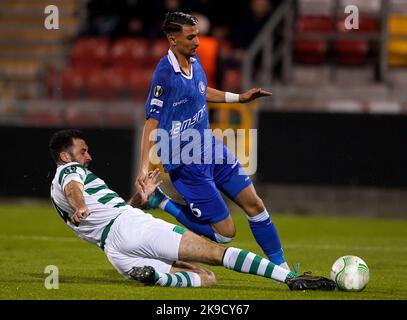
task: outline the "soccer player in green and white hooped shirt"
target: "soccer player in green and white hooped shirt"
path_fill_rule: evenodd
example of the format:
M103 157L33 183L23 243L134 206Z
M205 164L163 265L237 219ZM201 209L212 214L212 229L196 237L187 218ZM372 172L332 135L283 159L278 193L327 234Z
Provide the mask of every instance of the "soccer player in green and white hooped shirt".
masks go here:
M83 133L78 130L62 130L55 133L50 141L50 151L57 165L56 173L51 185L51 198L56 210L68 226L81 238L101 248L117 271L126 277L144 283L175 287L191 287L210 286L217 283L214 273L192 262L199 262L215 265L222 265L226 268L240 272L254 274L286 283L291 290L305 290L310 289L333 290L335 286L334 282L323 277L300 276L274 264L265 258L245 250L231 247L227 248L215 243L210 242L186 229L153 217L137 208L146 203L148 197L160 183L158 177L159 171L150 172L143 181L136 181L136 193L129 201L125 201L107 186L105 182L87 169L92 159Z

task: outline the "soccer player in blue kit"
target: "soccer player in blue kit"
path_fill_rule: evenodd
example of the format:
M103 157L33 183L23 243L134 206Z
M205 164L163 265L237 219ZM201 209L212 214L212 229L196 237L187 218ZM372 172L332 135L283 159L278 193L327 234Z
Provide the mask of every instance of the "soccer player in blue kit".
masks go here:
M289 269L284 257L278 233L261 198L257 195L251 180L244 172L240 164L221 141L217 140L212 136L209 143L204 139L205 131L210 129L208 115L207 102L221 103L228 102L236 102L247 103L257 98L270 96L270 93L259 88L254 88L241 94L225 92L208 87L205 74L196 52L199 44L197 20L194 16L180 12L167 13L163 25L163 31L171 44L168 54L161 59L152 77L150 92L146 104L146 118L141 145L140 168L138 179L143 180L149 172L149 151L154 144L149 135L160 130L167 132L169 137L167 147L159 154L165 170L169 175L173 185L183 198L186 204L182 205L172 200L159 189L150 202L152 208L159 207L172 215L182 224L196 233L219 243L229 243L235 235L235 226L227 206L221 196L221 191L245 211L252 232L257 242L269 259L275 264ZM199 150L192 163L185 161L183 148L187 146L190 150ZM191 129L199 133L201 139L182 139L182 135ZM220 155L214 151L222 143Z

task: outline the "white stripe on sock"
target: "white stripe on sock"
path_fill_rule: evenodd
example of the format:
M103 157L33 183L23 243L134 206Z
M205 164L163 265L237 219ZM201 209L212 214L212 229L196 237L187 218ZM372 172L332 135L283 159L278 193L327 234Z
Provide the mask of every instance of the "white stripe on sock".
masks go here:
M276 280L282 282L284 282L287 277L287 276L290 272L290 271L280 267L276 265L273 270L271 277Z
M170 274L171 278L172 278L172 282L170 286L172 287L176 287L178 283L178 280L176 276L174 275L176 274Z
M228 248L227 248L224 256L223 263L224 266L229 269L233 269L236 263L237 258L241 250L236 248L230 247Z
M199 275L200 274L198 274L194 272L187 272L190 277L191 281L191 286L194 287L201 287L201 279Z
M171 199L167 198L166 199L162 201L159 205L159 208L164 211L165 211L165 207L170 200Z
M253 260L256 255L253 253L249 252L245 259L241 269L241 272L248 273L252 264Z
M268 213L266 209L265 211L264 211L253 217L251 217L247 215L247 219L252 222L259 222L264 221L270 218Z
M232 237L233 238L226 237L222 235L215 232L214 233L215 237L217 242L220 243L224 244L227 243L231 242L234 238Z
M269 262L269 261L263 258L260 263L258 270L258 274L263 275L264 275Z
M168 278L167 274L163 273L158 273L159 277L159 278L156 282L156 284L161 286L165 286L165 285L167 282Z

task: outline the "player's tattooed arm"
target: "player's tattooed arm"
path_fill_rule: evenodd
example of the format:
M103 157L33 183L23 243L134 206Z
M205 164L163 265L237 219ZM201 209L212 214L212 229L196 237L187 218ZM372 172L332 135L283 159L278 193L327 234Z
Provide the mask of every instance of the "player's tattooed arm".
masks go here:
M90 215L90 211L86 205L83 194L83 184L79 182L75 181L71 181L65 186L64 191L66 197L70 205L74 210L74 212L71 218L71 222L75 225L78 226L81 220L85 219Z
M137 179L135 183L136 192L133 196L128 202L131 206L136 207L140 207L145 204L148 200L148 198L162 182L162 181L159 177L160 172L158 168L153 171L151 171L142 179Z

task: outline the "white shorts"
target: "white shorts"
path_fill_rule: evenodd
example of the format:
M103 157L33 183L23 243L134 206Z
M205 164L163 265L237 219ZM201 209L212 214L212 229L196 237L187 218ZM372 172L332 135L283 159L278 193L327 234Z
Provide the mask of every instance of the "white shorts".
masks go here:
M104 251L112 265L123 275L127 277L132 267L153 266L156 271L165 273L169 272L174 262L178 260L178 255L179 247L182 235L184 229L175 225L153 217L149 214L144 213L140 210L136 209L131 209L121 214L113 223L106 239Z

